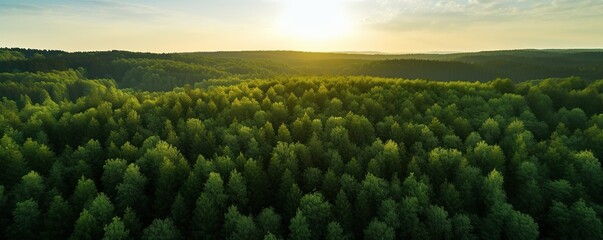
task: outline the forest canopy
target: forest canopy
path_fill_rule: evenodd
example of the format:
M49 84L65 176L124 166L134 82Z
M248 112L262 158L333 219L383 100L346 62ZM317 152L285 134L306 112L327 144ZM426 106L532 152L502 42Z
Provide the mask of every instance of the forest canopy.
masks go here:
M292 67L290 59L269 61L261 58L229 58L188 54L154 54L121 52L67 53L54 51L2 50L0 54L0 232L4 239L599 239L603 238L603 168L603 81L581 76L514 81L495 74L487 81L413 80L330 72L305 72L314 66ZM359 72L391 66L395 69L422 69L419 65L401 66L406 60L368 60L360 63L366 68L349 68ZM456 69L479 73L474 64L455 62ZM416 60L411 64L444 64L451 59ZM397 77L382 69L373 74ZM438 70L426 67L425 73Z

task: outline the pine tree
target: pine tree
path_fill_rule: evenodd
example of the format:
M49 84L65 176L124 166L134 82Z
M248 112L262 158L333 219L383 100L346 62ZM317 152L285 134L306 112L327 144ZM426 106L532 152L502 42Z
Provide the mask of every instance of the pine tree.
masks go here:
M305 240L310 239L311 235L310 227L309 226L307 221L302 212L298 210L294 218L292 218L289 227L289 239L294 240Z
M260 230L262 234L266 234L270 233L274 234L279 235L281 230L281 217L271 208L265 208L260 212L256 218L256 221Z
M193 213L193 222L192 229L194 238L208 237L213 238L221 237L220 230L223 223L223 216L226 206L227 196L224 194L223 181L218 173L211 173L205 185L204 191L202 192L197 201L195 209Z
M141 239L146 240L158 240L169 239L178 240L182 238L182 236L180 232L171 220L172 219L166 218L168 219L155 219L148 227L144 229L143 234Z
M327 240L348 240L350 236L348 236L337 222L330 222L327 227L327 232L325 238Z
M103 240L124 240L128 239L129 230L126 229L125 225L121 220L119 217L115 217L111 220L113 221L107 225L105 225L104 230L104 235Z
M132 208L128 207L125 210L122 218L125 226L129 231L131 237L136 238L140 236L142 229L141 225L140 220Z
M378 220L374 220L369 223L369 224L364 230L364 239L371 240L391 240L395 239L395 232L393 228L388 226L384 223Z
M70 233L70 230L73 225L75 220L73 214L72 210L67 202L59 195L54 196L52 201L49 205L48 209L44 218L44 230L43 235L48 239L66 239Z
M17 203L15 208L12 213L13 217L13 223L8 227L6 235L6 239L37 239L39 231L34 230L39 228L40 222L40 211L37 203L32 199L28 199Z
M72 240L80 240L78 239L87 240L100 239L102 232L102 225L99 225L96 219L88 210L84 209L75 223L74 230L70 238Z

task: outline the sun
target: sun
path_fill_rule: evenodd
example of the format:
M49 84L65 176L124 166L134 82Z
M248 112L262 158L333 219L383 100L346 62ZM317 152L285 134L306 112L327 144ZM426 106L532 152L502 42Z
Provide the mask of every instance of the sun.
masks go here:
M287 35L304 40L325 40L340 37L350 32L352 26L350 18L346 14L345 9L341 0L289 0L284 7L282 15L278 20L278 25L281 32Z

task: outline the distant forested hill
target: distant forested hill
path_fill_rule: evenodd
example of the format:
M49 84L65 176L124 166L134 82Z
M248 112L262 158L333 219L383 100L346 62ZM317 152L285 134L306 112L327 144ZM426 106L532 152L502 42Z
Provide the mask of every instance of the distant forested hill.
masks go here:
M424 79L442 81L462 80L467 81L487 81L499 78L508 78L515 82L537 79L570 77L574 76L587 80L603 79L603 51L597 50L524 50L445 54L417 54L395 55L335 53L316 53L285 51L209 52L159 54L118 51L96 52L70 52L23 49L0 49L0 72L47 72L82 68L86 76L92 78L113 78L119 87L155 91L167 91L186 84L192 84L218 78L237 78L246 79L304 75L341 76L358 75L413 79Z

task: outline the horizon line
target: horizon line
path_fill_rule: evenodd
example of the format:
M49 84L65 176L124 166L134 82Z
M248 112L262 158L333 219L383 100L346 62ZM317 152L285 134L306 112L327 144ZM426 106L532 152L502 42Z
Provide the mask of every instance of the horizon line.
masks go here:
M312 51L288 49L253 49L231 50L209 50L187 51L141 51L122 49L85 50L74 50L76 51L59 49L34 48L24 47L0 47L0 50L22 49L25 50L53 51L57 51L69 53L82 53L105 52L125 52L140 53L163 54L179 54L202 53L234 53L257 52L287 52L310 53L350 54L351 55L408 55L423 54L427 55L431 54L438 55L469 53L500 52L511 51L603 51L603 47L599 48L508 48L494 49L472 50L463 51L461 50L443 50L421 51L414 52L410 51L387 52L385 51L361 50L345 50L323 51Z

